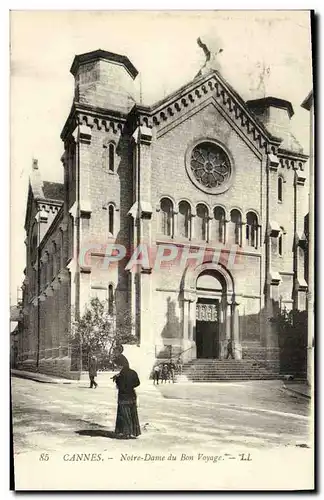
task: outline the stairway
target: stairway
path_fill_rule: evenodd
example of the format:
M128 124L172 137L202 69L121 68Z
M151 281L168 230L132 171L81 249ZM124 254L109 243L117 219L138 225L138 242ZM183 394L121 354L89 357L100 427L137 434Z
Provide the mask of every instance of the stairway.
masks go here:
M183 366L182 375L187 377L188 380L195 382L235 381L246 380L274 380L279 378L279 374L273 370L267 368L264 364L260 364L256 361L248 359L236 360L230 359L226 360L208 359L196 359L184 364Z

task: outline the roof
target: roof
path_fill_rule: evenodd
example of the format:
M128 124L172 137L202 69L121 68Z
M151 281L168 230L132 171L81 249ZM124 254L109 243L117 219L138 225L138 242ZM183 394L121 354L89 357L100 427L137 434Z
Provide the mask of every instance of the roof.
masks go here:
M14 305L10 307L10 321L18 321L21 319L21 315L22 307L17 305Z
M123 65L134 80L138 74L138 71L128 58L127 56L122 55L110 52L100 49L75 56L70 71L74 77L78 70L80 65L83 64L100 59Z
M294 111L291 102L283 99L271 96L267 96L269 97L259 98L261 99L250 100L246 101L246 105L250 108L263 108L272 106L275 107L279 108L286 109L288 113L290 118L294 115Z
M62 183L55 182L43 181L43 188L44 198L46 199L64 201L64 184Z
M27 201L27 205L25 219L25 229L27 228L34 201L40 200L42 201L46 200L46 202L55 205L61 205L64 201L64 183L45 181L42 180L37 160L33 160L33 165L31 173L29 179L29 183Z
M300 106L309 111L313 104L313 90L311 90L308 95L304 100Z

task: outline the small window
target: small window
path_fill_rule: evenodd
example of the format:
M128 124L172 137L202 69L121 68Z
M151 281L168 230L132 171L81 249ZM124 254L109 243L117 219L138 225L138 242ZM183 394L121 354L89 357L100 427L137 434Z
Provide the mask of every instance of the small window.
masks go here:
M216 223L216 237L217 241L224 243L225 241L225 212L223 208L221 207L216 207L214 210L214 216Z
M202 204L198 204L196 208L197 219L196 235L197 239L203 240L207 240L208 234L208 210L206 206Z
M115 148L114 144L110 143L109 146L108 150L109 160L108 168L109 172L114 172L114 170L115 164L114 166L115 158Z
M246 221L246 236L247 244L252 247L257 248L258 238L258 220L256 215L252 212L248 212L247 214Z
M241 238L242 224L242 220L241 215L239 211L235 209L233 209L230 214L230 219L232 227L232 231L231 238L233 243L237 245L241 245Z
M283 179L280 175L280 177L278 177L278 201L281 202L283 201Z
M113 205L109 205L108 214L108 229L110 234L113 235L114 233L114 209Z
M186 237L184 238L189 238L190 236L190 229L191 211L189 203L183 201L179 203L178 225L178 230L179 236Z
M113 314L114 310L114 299L113 286L111 283L108 288L108 312L111 316Z
M54 241L52 245L53 263L53 267L52 271L53 273L53 277L56 276L57 272L57 246L55 242Z
M278 252L279 256L282 256L283 252L283 236L284 235L280 234L278 240Z
M173 226L173 205L170 199L166 198L163 198L160 203L161 217L161 231L163 235L168 236L172 236Z

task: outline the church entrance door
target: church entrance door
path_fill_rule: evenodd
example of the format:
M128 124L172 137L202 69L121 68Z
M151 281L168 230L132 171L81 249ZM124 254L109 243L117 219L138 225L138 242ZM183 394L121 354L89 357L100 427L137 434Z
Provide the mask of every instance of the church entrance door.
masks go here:
M219 301L215 299L199 298L196 305L196 338L197 358L202 358L204 359L209 358L214 359L219 357Z

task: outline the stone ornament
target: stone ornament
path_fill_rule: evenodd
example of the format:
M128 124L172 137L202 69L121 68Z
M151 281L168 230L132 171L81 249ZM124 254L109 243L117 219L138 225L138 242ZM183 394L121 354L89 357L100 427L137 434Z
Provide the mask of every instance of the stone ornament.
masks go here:
M213 322L218 321L218 309L216 305L217 304L211 304L197 303L196 306L196 318L198 321L202 321Z
M215 194L221 193L228 189L232 175L232 164L228 155L223 148L216 143L211 141L205 141L199 143L192 148L188 156L186 165L188 174L193 183L202 190L208 193Z

